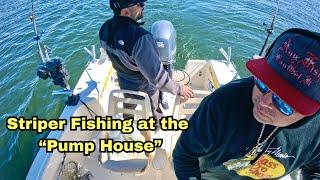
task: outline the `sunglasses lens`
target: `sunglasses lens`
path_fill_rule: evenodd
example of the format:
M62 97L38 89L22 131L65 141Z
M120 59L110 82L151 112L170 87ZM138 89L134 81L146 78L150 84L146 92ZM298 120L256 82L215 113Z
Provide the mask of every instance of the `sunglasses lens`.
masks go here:
M272 100L274 104L278 109L281 112L287 116L289 116L293 114L293 109L287 104L277 96L274 93L272 96ZM264 94L268 93L269 92L269 88L263 83L259 80L260 79L255 78L255 82L258 89Z
M273 94L272 98L273 102L278 109L284 114L287 116L289 116L293 114L293 112L292 108L277 96Z
M137 5L141 7L144 7L144 2L140 2L138 3L133 3L128 5L128 7L131 7Z
M255 78L255 82L257 87L262 93L266 93L269 92L269 88L259 80Z

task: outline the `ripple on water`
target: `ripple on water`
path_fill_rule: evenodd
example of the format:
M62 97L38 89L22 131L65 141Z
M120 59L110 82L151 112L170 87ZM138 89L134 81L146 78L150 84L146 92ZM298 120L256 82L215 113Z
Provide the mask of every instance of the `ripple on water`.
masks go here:
M160 1L147 1L145 16L146 23L144 27L148 30L154 21L161 19L171 20L177 31L177 61L175 65L178 69L182 69L187 59L202 59L223 58L217 50L221 47L225 48L229 46L233 48L233 58L240 74L244 76L249 75L244 66L244 62L255 53L259 52L265 38L265 34L262 25L263 21L270 24L275 7L274 1L267 0L247 1L230 0L222 1L210 0L204 1L182 0L164 0ZM0 2L0 50L1 54L0 63L0 113L1 120L10 115L23 115L27 116L38 115L44 118L59 117L64 105L64 97L54 97L50 95L53 88L50 81L39 80L36 76L36 67L39 62L34 43L32 39L34 35L31 24L27 17L31 14L31 6L30 1L19 1L7 0ZM71 83L75 85L89 57L82 48L94 44L99 46L98 33L101 23L113 15L108 8L108 1L61 1L56 1L35 1L36 15L39 30L47 32L42 37L43 44L47 44L52 50L52 55L62 57L72 76ZM0 152L0 173L6 177L11 173L17 174L17 179L24 179L33 157L37 153L36 143L39 138L44 135L19 133L15 132L8 132L5 127L4 120L0 124L0 146L5 150ZM319 31L319 22L320 16L318 12L320 1L316 0L307 1L294 0L290 1L281 1L280 10L276 20L274 35L271 40L285 29L292 27L301 27ZM27 156L23 151L28 152ZM23 158L23 163L19 162Z

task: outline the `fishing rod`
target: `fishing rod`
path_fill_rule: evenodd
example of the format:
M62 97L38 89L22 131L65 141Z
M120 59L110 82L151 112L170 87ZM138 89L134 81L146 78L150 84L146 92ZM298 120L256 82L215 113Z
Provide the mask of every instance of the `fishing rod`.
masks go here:
M279 6L280 0L277 0L277 6L275 11L273 17L272 21L269 27L268 28L266 23L263 23L263 26L265 26L265 31L267 32L267 36L265 40L264 44L259 54L259 56L262 56L266 49L266 48L269 38L273 32L274 28L274 23L279 10Z
M37 45L38 54L42 62L44 63L47 61L44 58L44 57L40 43L40 39L42 34L43 33L39 34L38 31L36 24L35 15L34 9L33 0L32 1L32 16L31 14L30 19L33 25L33 27L35 34L34 40L36 41Z
M53 91L52 95L68 95L68 99L65 103L69 106L77 105L80 99L80 95L74 95L72 90L70 89L70 85L68 84L69 76L65 68L63 67L62 62L63 59L59 57L50 58L51 50L45 45L44 47L46 56L44 56L40 42L43 32L39 33L37 28L36 19L33 0L32 1L32 14L30 17L30 19L33 25L33 29L35 33L34 41L36 41L37 49L39 57L41 61L42 62L38 65L37 72L37 76L42 79L46 80L47 78L52 79L54 85L60 86L64 89L63 90L59 90Z

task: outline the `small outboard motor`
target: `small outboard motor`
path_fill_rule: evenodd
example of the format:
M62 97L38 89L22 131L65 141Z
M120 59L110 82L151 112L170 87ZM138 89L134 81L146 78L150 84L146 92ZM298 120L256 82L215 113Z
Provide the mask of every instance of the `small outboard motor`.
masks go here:
M156 21L151 27L151 32L156 41L158 49L160 53L160 60L163 64L165 69L169 74L169 75L172 79L173 67L173 63L175 62L176 50L176 32L174 28L172 23L166 20L159 20L161 21ZM170 107L169 106L164 94L160 91L161 104L164 109L168 109Z
M161 21L156 21L151 27L151 32L153 35L156 41L160 54L160 59L162 63L163 63L165 68L168 72L171 78L172 77L173 65L174 61L175 63L176 49L176 32L172 23L166 20L159 20Z

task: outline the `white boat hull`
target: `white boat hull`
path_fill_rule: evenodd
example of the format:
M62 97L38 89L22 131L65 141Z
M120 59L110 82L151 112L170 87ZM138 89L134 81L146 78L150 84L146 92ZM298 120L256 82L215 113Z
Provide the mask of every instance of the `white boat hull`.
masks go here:
M168 180L171 179L176 179L173 168L172 161L172 151L179 136L180 131L159 131L154 133L152 138L160 138L164 140L162 147L148 158L148 165L143 169L138 172L116 172L107 167L105 163L101 163L101 157L104 155L98 151L98 147L90 156L85 156L81 153L65 153L66 155L55 150L51 153L47 153L45 148L40 148L26 179L30 180L41 179L63 179L63 170L69 162L74 161L77 165L81 167L82 174L91 173L92 175L88 175L92 179L104 179L123 180L128 179L132 180L137 179L141 180L158 179ZM164 110L164 116L172 116L177 119L188 118L192 115L195 110L204 97L211 93L211 91L228 82L239 77L233 65L222 60L218 61L188 60L185 70L188 74L188 79L180 72L176 71L174 74L174 79L182 81L179 83L188 83L195 91L195 97L190 99L186 102L175 96L168 93L165 93L169 106L168 110ZM71 116L85 116L92 118L94 112L100 116L104 117L108 115L109 97L110 92L118 87L116 75L109 60L104 51L101 51L101 56L99 61L90 64L83 73L78 83L75 88L75 93L80 94L81 100L93 111L91 113L84 104L79 102L77 106L66 106L59 119L65 119L69 120ZM64 131L53 131L48 135L47 139L56 139L60 141L92 141L98 143L100 138L105 138L105 132L99 131L70 131L70 127L66 126Z

